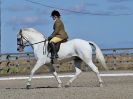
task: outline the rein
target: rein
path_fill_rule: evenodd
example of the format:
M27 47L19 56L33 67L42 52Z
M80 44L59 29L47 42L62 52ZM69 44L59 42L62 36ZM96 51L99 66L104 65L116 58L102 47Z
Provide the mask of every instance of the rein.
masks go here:
M45 41L41 41L36 43L30 44L31 43L24 45L26 46L30 46L38 44L44 42L45 44L47 40L43 40ZM22 44L17 44L20 45ZM27 42L29 42L28 40Z

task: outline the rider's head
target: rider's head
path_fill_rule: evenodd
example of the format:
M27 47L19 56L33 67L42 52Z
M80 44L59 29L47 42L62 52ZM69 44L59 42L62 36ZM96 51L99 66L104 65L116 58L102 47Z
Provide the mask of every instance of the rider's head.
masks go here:
M51 14L51 16L53 19L54 21L56 18L60 18L61 15L60 14L57 10L53 10Z

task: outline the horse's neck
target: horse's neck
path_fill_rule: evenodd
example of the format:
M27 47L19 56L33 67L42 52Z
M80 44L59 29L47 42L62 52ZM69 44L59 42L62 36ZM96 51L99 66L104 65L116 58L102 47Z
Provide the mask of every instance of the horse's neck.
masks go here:
M44 41L46 39L42 37L41 36L32 34L33 35L27 35L28 41L32 44L42 41Z

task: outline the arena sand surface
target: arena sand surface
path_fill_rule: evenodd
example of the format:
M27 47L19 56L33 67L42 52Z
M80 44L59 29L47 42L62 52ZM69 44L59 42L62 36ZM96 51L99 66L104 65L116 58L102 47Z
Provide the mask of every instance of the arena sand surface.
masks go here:
M25 89L27 80L18 80L4 81L0 81L0 99L133 99L133 76L125 77L102 77L104 82L104 86L102 87L98 87L98 82L96 76L93 72L85 72L81 74L78 79L73 82L72 87L66 88L64 87L69 78L61 78L61 79L63 82L63 88L57 88L57 83L55 79L54 78L46 79L33 79L31 89L27 90L26 87ZM120 73L117 71L110 71L101 73L110 73L114 72L115 73ZM123 71L126 72L132 72L133 74L133 71Z

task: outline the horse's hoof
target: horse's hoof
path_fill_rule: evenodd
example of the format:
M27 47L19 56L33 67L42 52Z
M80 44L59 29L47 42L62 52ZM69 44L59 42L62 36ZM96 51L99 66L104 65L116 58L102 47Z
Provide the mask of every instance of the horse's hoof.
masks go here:
M71 85L72 84L68 83L64 86L67 88L71 86Z
M60 84L59 83L58 88L61 88L63 86Z
M70 85L65 85L65 89L66 88L70 87Z
M31 85L27 85L26 88L26 89L30 89Z
M103 87L103 84L100 84L100 87Z
M103 87L103 84L101 83L100 82L99 87Z

